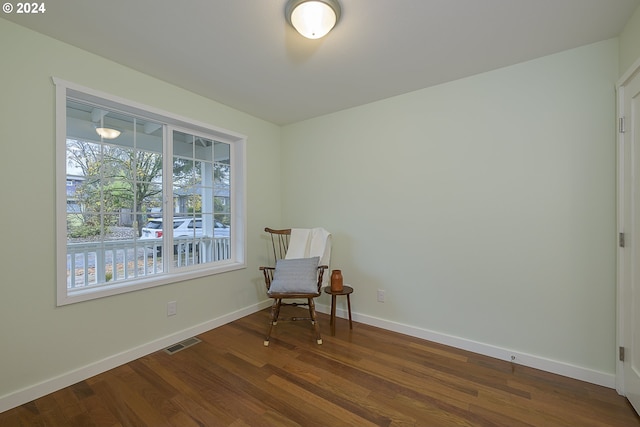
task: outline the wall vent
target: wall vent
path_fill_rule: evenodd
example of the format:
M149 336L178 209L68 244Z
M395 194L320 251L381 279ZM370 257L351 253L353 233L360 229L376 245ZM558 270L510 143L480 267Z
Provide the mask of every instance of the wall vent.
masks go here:
M176 353L177 352L187 348L201 342L201 340L195 337L192 337L185 340L164 349L165 352L171 355Z

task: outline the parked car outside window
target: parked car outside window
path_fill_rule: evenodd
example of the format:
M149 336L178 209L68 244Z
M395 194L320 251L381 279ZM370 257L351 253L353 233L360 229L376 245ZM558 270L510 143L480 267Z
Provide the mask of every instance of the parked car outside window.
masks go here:
M202 226L202 219L196 218L174 218L173 223L174 239L182 237L190 237L199 238L205 236ZM161 239L164 233L163 228L163 218L154 218L149 220L146 226L142 228L142 234L140 239ZM216 220L214 223L213 237L217 238L225 237L229 237L229 227Z

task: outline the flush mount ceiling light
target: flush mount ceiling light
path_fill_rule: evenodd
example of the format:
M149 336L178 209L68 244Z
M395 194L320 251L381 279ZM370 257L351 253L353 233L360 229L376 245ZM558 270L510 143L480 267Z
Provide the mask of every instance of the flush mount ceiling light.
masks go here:
M288 0L285 9L286 20L303 36L310 39L317 39L323 37L333 28L340 18L341 10L340 5L337 0Z
M102 127L96 127L96 133L100 136L105 139L114 139L118 137L121 133L121 131L115 129Z

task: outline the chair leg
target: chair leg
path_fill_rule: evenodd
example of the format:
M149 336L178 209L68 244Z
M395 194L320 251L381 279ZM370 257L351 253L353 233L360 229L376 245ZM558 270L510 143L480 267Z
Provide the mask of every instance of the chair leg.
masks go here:
M275 316L273 319L273 322L272 322L274 326L277 325L277 320L278 322L281 307L282 303L282 299L278 299L277 302L277 306Z
M315 332L317 345L318 344L322 344L322 339L318 322L316 316L315 306L313 298L308 298L308 304L310 316L311 317Z
M269 325L266 337L264 341L264 346L269 346L271 332L273 327L277 322L278 317L280 308L281 300L275 298L271 308Z

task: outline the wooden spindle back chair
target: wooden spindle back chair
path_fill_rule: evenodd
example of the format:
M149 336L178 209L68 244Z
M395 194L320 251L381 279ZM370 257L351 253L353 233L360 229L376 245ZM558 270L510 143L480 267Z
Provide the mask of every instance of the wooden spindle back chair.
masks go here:
M267 295L274 300L271 309L269 326L264 343L265 347L269 345L272 329L277 323L280 317L280 310L282 306L307 306L309 310L309 317L291 317L283 320L310 320L314 328L317 344L322 344L322 339L316 314L314 298L320 296L324 273L328 266L322 265L317 268L317 288L315 292L311 293L289 292L281 293L269 292L271 284L274 278L275 267L264 266L260 268L264 276ZM291 229L272 229L267 227L264 231L270 234L273 249L274 259L274 263L281 259L285 259L289 245L291 234ZM292 299L306 299L307 302L283 302L283 300L290 300Z

